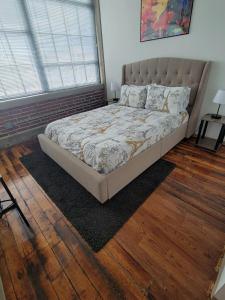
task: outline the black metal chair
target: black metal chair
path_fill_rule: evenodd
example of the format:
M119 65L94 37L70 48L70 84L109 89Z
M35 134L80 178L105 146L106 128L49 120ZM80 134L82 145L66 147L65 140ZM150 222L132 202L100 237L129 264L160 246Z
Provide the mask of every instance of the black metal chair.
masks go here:
M20 208L16 200L13 196L5 182L2 176L0 174L0 181L5 190L9 197L9 199L5 200L1 200L0 198L0 218L2 218L2 216L8 212L13 209L17 209L22 219L26 225L30 228L30 225L27 220ZM3 208L2 204L4 203L5 205L6 203L9 205Z

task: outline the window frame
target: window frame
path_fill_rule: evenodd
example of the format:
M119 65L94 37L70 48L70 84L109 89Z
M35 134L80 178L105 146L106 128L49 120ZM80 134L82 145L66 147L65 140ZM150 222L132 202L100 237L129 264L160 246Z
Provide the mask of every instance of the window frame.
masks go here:
M92 5L94 10L94 16L96 37L97 47L98 65L99 69L99 83L88 83L83 85L79 85L65 88L61 88L52 90L49 90L48 85L47 79L42 63L36 62L36 67L40 78L42 78L41 83L42 88L48 88L44 90L40 94L40 92L22 96L10 97L11 98L0 99L0 110L21 106L25 104L36 103L47 100L52 100L63 97L69 96L74 94L83 93L96 89L100 89L104 86L106 81L105 74L105 68L103 50L102 32L100 14L100 9L99 0L94 0ZM28 34L31 41L32 47L35 52L35 60L41 59L40 53L35 39L33 33L31 29L32 25L28 23ZM26 23L29 22L29 17L24 15L26 15L27 11L26 5L24 0L19 0L21 4L23 9L24 17ZM63 1L84 6L90 6L90 4L83 4L78 1L74 0L65 0ZM44 77L40 75L44 73ZM53 0L56 1L61 1L59 0Z

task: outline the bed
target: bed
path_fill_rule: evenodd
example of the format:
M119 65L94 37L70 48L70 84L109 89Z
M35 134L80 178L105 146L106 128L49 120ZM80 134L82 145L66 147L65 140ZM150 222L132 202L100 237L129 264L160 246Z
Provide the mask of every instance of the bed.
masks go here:
M154 83L167 86L187 86L191 88L191 94L188 107L188 113L177 116L160 112L153 112L146 109L140 109L113 104L102 108L68 117L49 124L46 129L45 133L38 136L42 150L56 162L91 193L102 203L113 197L114 195L155 162L184 138L190 138L195 132L207 82L209 72L210 62L186 59L172 58L157 58L134 63L123 66L122 75L122 84L133 85L146 85Z

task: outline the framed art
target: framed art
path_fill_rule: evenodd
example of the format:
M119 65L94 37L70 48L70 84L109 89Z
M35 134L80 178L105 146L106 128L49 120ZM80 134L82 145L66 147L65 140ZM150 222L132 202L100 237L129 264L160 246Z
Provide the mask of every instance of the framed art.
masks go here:
M194 0L141 0L141 42L158 39L176 36L188 34L190 26L193 4Z

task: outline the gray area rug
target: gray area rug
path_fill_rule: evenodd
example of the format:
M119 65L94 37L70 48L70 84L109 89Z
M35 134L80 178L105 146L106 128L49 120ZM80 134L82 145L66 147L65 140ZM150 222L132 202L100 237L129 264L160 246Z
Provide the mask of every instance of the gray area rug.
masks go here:
M37 144L33 149L33 153L21 158L23 164L38 183L78 231L81 235L95 252L99 251L116 233L133 214L137 209L170 173L175 168L174 164L162 159L157 162L138 177L117 194L110 200L103 205L98 202L94 197L52 160L40 150Z

